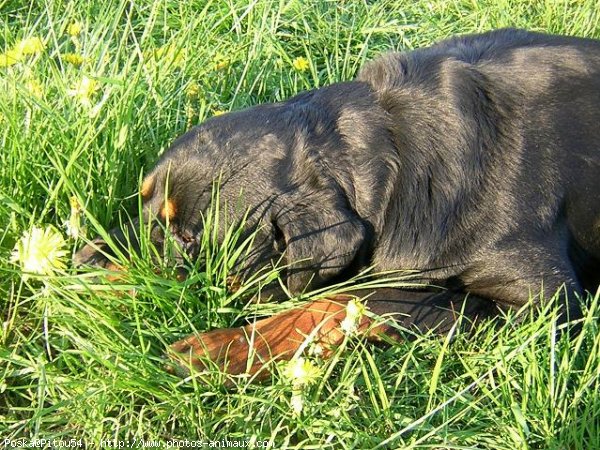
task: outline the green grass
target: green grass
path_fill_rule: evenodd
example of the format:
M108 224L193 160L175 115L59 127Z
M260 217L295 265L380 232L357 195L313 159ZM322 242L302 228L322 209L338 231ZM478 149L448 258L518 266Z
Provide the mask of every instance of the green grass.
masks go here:
M276 373L267 383L255 385L241 379L233 390L223 389L218 373L206 382L179 379L164 372L160 358L166 346L189 332L239 324L256 313L269 314L291 305L246 306L242 297L227 297L224 278L234 249L205 239L206 266L198 264L187 281L180 284L167 268L158 275L142 258L131 268L127 279L110 285L68 270L53 277L25 279L9 258L16 241L34 225L50 224L62 230L70 215L69 199L74 195L84 207L88 237L119 223L119 211L137 211L136 190L141 176L176 136L215 113L285 98L305 89L352 78L364 61L385 50L417 48L453 34L513 26L600 38L600 15L595 1L344 1L131 1L114 0L25 2L0 0L0 52L5 54L25 38L41 37L46 49L0 71L0 439L81 439L91 446L102 439L139 440L195 439L269 441L274 447L321 448L530 448L583 449L600 448L600 334L598 328L598 297L592 300L581 334L574 341L556 340L551 311L520 326L483 326L472 334L456 331L450 339L427 335L384 348L374 348L350 339L329 362L318 362L323 374L318 382L305 388L303 413L294 415L290 403L293 389ZM97 82L88 107L68 93L83 75ZM81 34L74 40L65 31L74 20L82 24ZM70 52L86 59L79 68L60 57ZM292 62L300 56L310 61L306 71L295 70ZM68 240L70 251L82 243Z

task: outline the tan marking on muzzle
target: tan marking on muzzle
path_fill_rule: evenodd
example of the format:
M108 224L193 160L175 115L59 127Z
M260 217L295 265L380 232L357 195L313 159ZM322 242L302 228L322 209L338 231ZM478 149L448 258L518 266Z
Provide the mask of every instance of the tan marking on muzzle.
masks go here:
M162 208L160 212L160 214L161 218L166 220L166 219L170 220L174 219L177 213L177 207L173 199L167 199Z
M146 200L152 195L154 188L155 181L154 176L150 176L146 178L145 178L142 184L140 191L141 197L142 195L143 200Z
M126 272L125 268L123 266L116 264L112 262L108 262L105 267L106 269L116 273L107 275L106 279L110 282L113 282L120 281L123 279Z

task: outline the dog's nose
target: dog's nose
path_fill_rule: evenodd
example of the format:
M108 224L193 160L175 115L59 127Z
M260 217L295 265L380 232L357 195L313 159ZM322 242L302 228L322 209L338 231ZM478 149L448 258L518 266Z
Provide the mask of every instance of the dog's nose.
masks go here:
M106 249L106 242L100 238L96 238L87 244L74 254L73 259L73 263L76 268L79 268L83 266L103 266L106 259L102 252Z
M91 241L77 252L75 254L73 258L73 263L75 267L87 266L100 267L106 267L109 262L109 258L115 256L115 252L121 252L125 255L129 255L133 252L138 252L139 246L137 231L139 227L139 219L135 218L119 227L114 228L108 231L108 235L112 244L112 248L103 238L97 237Z

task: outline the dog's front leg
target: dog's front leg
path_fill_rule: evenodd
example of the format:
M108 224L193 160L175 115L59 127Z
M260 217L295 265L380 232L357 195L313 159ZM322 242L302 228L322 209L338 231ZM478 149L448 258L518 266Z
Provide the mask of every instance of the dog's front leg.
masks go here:
M347 306L352 297L342 295L331 298L314 301L302 307L273 316L239 328L220 329L193 335L175 343L170 347L168 356L175 364L175 368L170 371L180 374L187 374L191 370L202 371L212 364L216 365L220 370L232 375L243 374L257 375L258 379L269 374L269 363L278 360L289 360L302 346L315 345L322 351L322 355L326 357L344 338L343 322L347 315ZM372 329L372 320L362 314L357 320L355 332L374 336L387 331L384 324Z
M322 351L322 356L327 357L343 340L346 333L351 332L372 341L380 340L382 335L395 339L402 337L398 330L405 329L420 332L434 331L441 334L448 332L463 315L466 320L460 320L461 326L469 327L476 322L493 318L498 312L496 305L491 301L457 292L412 291L387 288L389 289L357 290L352 295L341 295L315 301L300 308L285 312L243 327L217 330L193 335L173 344L169 350L169 357L175 363L171 371L183 375L192 371L202 371L212 364L228 374L251 374L260 378L268 375L269 363L278 360L289 360L303 347L314 345ZM352 313L349 303L355 297L362 298L368 297L366 303L372 314L359 314L354 316L355 322L348 321ZM380 319L376 322L370 317L374 314L387 320Z

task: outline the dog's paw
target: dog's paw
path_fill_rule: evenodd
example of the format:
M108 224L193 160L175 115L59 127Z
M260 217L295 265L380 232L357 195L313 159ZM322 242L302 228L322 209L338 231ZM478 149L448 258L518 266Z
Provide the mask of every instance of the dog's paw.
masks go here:
M235 375L256 372L251 370L253 361L248 358L251 346L252 337L247 335L245 328L220 329L209 332L191 335L175 343L169 349L167 355L174 365L166 367L168 371L180 375L187 375L191 372L203 372L215 367L224 372Z

